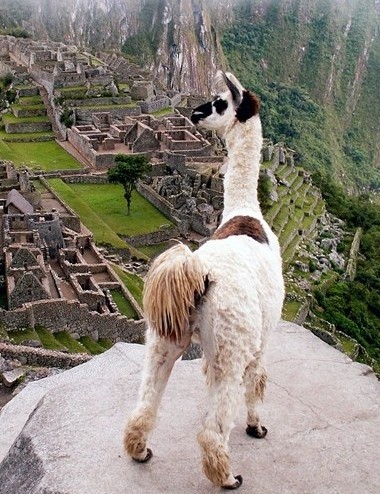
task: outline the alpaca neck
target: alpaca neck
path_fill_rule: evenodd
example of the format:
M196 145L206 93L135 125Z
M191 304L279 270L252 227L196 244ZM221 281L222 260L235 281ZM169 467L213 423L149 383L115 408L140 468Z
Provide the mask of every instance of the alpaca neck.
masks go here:
M225 137L228 153L228 166L224 181L224 200L223 223L235 215L244 214L262 217L257 192L259 173L262 142L262 136L261 123L259 117L253 117L245 123L235 122L231 128L226 130Z

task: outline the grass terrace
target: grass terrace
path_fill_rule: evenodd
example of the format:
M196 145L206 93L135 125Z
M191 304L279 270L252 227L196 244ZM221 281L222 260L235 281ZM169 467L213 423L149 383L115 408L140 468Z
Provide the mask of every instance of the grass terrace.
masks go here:
M35 95L37 96L30 96L20 97L18 101L18 104L22 106L28 106L33 105L42 104L42 99L40 95Z
M165 108L163 108L163 109L152 112L151 115L156 116L154 117L159 117L169 115L174 113L174 112L173 108L169 107Z
M44 110L45 108L44 104L37 102L36 102L32 104L27 104L23 103L15 104L11 105L11 108L14 109L23 110L21 109L36 110ZM19 120L19 119L20 118L16 119Z
M115 271L124 284L128 289L131 293L140 306L141 307L143 306L142 299L142 295L144 284L143 280L139 276L132 273L128 273L118 266L113 264L112 266Z
M123 190L122 186L113 184L67 184L58 178L50 181L53 187L68 203L79 215L88 228L93 231L86 222L86 216L90 210L96 217L98 221L108 226L112 231L120 236L133 236L143 234L151 233L158 230L162 224L167 224L172 225L172 222L169 220L136 191L132 192L131 214L127 216L127 204L123 196Z
M49 117L47 116L24 117L16 117L13 115L8 114L3 116L3 119L4 123L32 123L36 123L45 122L50 123Z
M127 248L127 244L113 231L107 223L103 221L95 211L87 204L85 196L77 195L70 185L65 183L60 179L50 179L49 182L52 187L55 191L80 217L83 224L93 233L95 242L99 244L109 245L113 247L123 249Z
M42 132L28 133L16 134L12 134L8 133L3 130L0 130L0 139L9 142L32 142L54 140L55 138L53 131Z
M139 250L149 257L150 258L157 256L165 251L169 248L169 243L167 242L161 242L163 243L158 243L139 247Z
M302 305L302 302L301 302L294 300L286 300L283 307L282 318L288 321L294 321L298 313L298 312Z
M136 312L130 302L125 297L121 291L119 290L111 290L111 295L121 314L124 315L130 319L139 319L139 318Z
M22 344L26 341L35 341L41 344L43 348L52 350L65 351L72 353L88 353L94 355L100 354L114 345L110 339L100 339L97 341L93 340L90 336L83 336L78 340L74 339L68 331L62 331L54 333L43 327L38 326L34 329L27 328L22 330L12 331L7 332L4 328L0 337L5 339L9 338L10 342L14 344Z
M16 166L27 166L33 169L39 168L45 171L52 171L64 169L79 169L83 166L54 141L42 142L6 142L0 138L0 159L10 160L14 162Z

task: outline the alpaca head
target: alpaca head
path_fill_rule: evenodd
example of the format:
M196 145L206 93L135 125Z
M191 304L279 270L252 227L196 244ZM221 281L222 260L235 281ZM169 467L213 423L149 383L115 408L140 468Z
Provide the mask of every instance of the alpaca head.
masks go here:
M232 73L218 71L215 79L218 84L221 80L227 85L228 90L218 95L211 101L199 106L193 110L191 117L192 122L210 130L216 130L222 133L231 125L237 121L244 124L246 121L259 114L260 103L257 97L251 92L246 90Z

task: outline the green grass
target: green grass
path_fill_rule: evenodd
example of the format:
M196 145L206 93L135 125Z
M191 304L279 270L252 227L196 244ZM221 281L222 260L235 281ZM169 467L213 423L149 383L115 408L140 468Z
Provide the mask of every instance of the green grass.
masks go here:
M168 242L161 242L163 243L159 243L143 246L138 249L150 258L152 258L160 254L166 250L167 250L169 246Z
M302 305L302 303L298 301L290 300L285 301L283 308L282 317L282 318L288 321L294 321L295 317L296 317L299 310Z
M103 347L106 350L110 349L114 344L110 339L106 338L99 338L97 343Z
M31 89L35 87L31 84L16 84L14 87L14 89Z
M143 281L140 277L136 275L131 273L127 273L118 266L113 264L112 266L115 271L123 282L124 284L129 290L135 299L141 307L143 306L142 301L142 293L144 285Z
M49 183L57 194L76 212L81 219L82 223L93 233L95 241L100 244L107 245L122 249L126 249L128 246L102 218L101 215L101 211L88 205L87 200L88 198L82 195L84 192L79 192L70 186L74 184L67 184L59 178L54 178L49 180ZM97 193L101 194L101 189L99 188ZM100 184L94 187L102 187Z
M80 342L91 354L96 355L103 353L106 349L101 345L97 342L93 340L90 336L86 335L87 336L83 336L80 338Z
M54 132L52 131L43 132L27 133L7 133L0 129L0 140L11 142L18 142L35 141L37 142L39 138L43 138L48 137L52 140L54 140Z
M57 340L54 336L50 331L43 327L40 326L35 328L35 330L42 344L46 349L55 350L64 350L65 346Z
M63 169L78 169L82 168L81 164L62 148L54 141L40 142L5 142L0 139L0 159L10 160L14 162L16 166L25 165L31 168L40 168L45 171L51 171Z
M36 110L45 109L45 107L42 103L28 104L22 103L24 104L15 104L11 105L12 110L13 109L20 110Z
M130 319L139 319L139 317L131 304L129 300L127 300L121 291L117 290L111 290L111 294L113 299L117 306L121 314L124 315Z
M37 95L36 96L22 97L19 98L18 102L22 107L25 105L31 105L40 104L42 103L42 99L41 96Z
M43 193L48 192L48 190L42 182L38 179L33 179L31 182L37 192Z
M71 87L64 87L56 88L56 91L58 91L61 93L68 93L82 90L87 91L87 88L84 86L73 86ZM94 87L96 86L92 86L92 88ZM101 87L103 86L98 86Z
M173 225L167 218L136 191L132 192L131 214L127 216L127 205L123 195L124 192L122 186L113 184L64 184L61 188L63 194L67 193L67 198L69 205L76 209L70 202L73 195L78 198L85 198L85 201L78 199L88 207L105 223L110 227L112 231L122 236L132 236L149 233L157 231L162 224ZM54 188L59 185L54 181ZM82 217L81 211L77 211L80 216ZM67 189L71 189L71 194ZM83 220L85 223L85 216Z
M5 328L1 323L0 325L0 341L5 340L9 339L8 338L8 334Z
M66 331L62 331L60 332L54 333L54 335L55 339L65 347L69 352L74 353L90 353L88 349L85 347L80 342L76 340Z
M297 234L293 240L291 242L283 253L282 257L284 263L287 263L291 261L294 255L295 249L302 238Z
M95 242L105 245L110 245L116 248L126 249L127 245L115 232L106 221L103 220L91 207L88 203L87 197L79 192L76 192L70 185L65 183L60 179L50 179L49 182L54 190L63 200L67 202L72 209L80 216L82 222L94 235ZM98 193L101 194L101 185L98 185Z
M340 344L341 342L344 352L348 354L348 355L352 355L356 347L356 343L348 339L343 337L344 336L339 336Z
M8 331L8 335L12 342L16 344L21 344L25 341L27 340L31 340L40 341L40 339L38 335L35 330L28 328L29 329L13 331Z
M174 112L173 108L169 107L168 107L152 112L151 115L158 117L174 113Z
M4 115L3 118L4 123L15 123L19 124L24 123L31 123L50 122L49 118L48 116L44 116L24 117L18 118L13 115Z

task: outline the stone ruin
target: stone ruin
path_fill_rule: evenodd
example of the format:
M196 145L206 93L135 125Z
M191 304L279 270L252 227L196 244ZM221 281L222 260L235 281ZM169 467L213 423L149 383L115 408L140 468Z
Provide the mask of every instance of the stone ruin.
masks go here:
M17 174L9 163L3 163L3 177L0 189L0 212L3 226L0 238L2 246L6 293L8 310L0 310L0 320L9 328L43 326L53 331L66 329L72 334L78 334L78 324L82 325L81 334L92 334L93 338L106 337L116 341L126 338L141 338L142 326L120 314L109 290L118 290L130 301L140 319L142 315L140 308L127 289L99 252L88 235L65 226L60 215L57 211L46 212L41 209L37 212L33 205L23 196L33 189L29 182L25 188L25 179L22 174ZM14 188L9 191L9 180L14 184L16 177L21 178L18 190ZM27 189L22 195L20 188Z
M192 156L209 156L213 151L212 146L195 128L188 118L180 116L171 116L158 119L151 115L125 116L123 121L116 119L108 112L97 112L92 114L92 125L76 125L67 131L68 140L77 150L94 168L102 170L108 168L114 164L115 155L119 153L129 154L134 153L148 153L152 159L156 158L161 159L166 151L171 153Z

